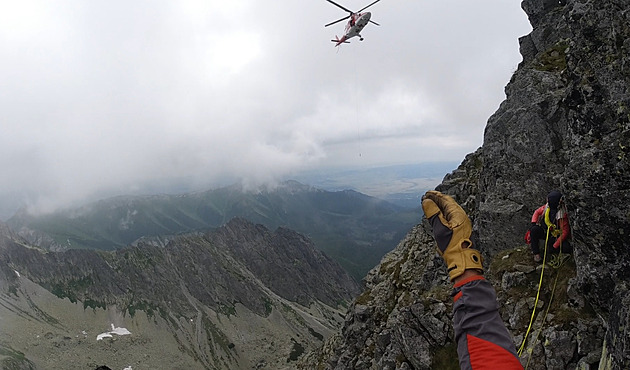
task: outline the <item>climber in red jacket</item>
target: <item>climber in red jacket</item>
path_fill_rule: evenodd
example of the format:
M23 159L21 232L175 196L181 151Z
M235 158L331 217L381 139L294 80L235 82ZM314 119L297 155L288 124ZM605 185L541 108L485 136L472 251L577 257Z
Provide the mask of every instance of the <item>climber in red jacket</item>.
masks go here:
M571 232L569 224L568 214L564 203L562 194L558 191L553 190L547 195L547 203L536 209L531 218L531 225L525 237L526 242L530 245L534 258L534 262L541 262L540 249L540 242L546 240L547 252L556 253L562 252L568 254L572 251L569 241L571 236Z
M461 369L499 369L510 370L523 368L516 354L516 349L512 338L500 316L494 288L483 276L482 258L479 252L472 248L470 237L472 230L471 223L465 212L453 198L436 191L429 191L423 196L422 203L423 210L432 227L433 234L436 241L439 253L445 261L450 278L454 285L453 321L459 361Z

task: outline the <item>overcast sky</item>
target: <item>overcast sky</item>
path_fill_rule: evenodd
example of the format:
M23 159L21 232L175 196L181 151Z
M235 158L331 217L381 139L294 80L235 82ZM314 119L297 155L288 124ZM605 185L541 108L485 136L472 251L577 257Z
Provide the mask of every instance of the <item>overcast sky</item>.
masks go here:
M331 166L366 167L393 164L460 160L481 145L486 121L504 99L504 88L521 59L517 39L532 30L518 0L382 0L369 9L380 27L370 24L363 30L364 42L354 39L336 49L330 39L343 34L344 22L325 28L324 25L348 14L324 0L230 0L126 1L110 0L0 0L0 167L0 202L24 203L42 210L85 199L98 192L129 193L152 184L158 188L183 180L200 189L224 178L237 178L253 184L286 177L301 170ZM371 1L338 0L345 7L357 11Z

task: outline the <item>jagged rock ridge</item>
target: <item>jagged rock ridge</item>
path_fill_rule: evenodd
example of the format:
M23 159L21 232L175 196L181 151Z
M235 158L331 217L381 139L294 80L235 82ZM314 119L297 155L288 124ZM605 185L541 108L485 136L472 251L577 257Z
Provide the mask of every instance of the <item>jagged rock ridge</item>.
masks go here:
M129 326L132 332L141 333L122 345L128 351L140 353L162 343L166 351L181 359L154 358L138 362L144 366L178 366L214 369L235 369L272 364L286 366L334 330L340 318L337 311L357 293L357 284L340 266L315 248L307 238L293 231L281 228L274 232L242 219L235 219L213 232L180 235L163 247L141 244L111 252L87 250L70 250L63 252L47 252L31 246L3 225L0 234L0 302L1 338L14 338L9 343L0 338L0 353L13 352L22 354L22 358L40 368L56 368L60 356L77 356L77 351L85 350L86 357L96 358L103 349L90 350L96 341L79 332L72 320L63 320L64 311L75 312L92 331L91 321L110 319ZM31 349L55 345L52 338L59 336L70 347L47 359ZM86 368L89 364L85 358L66 368ZM153 332L159 332L162 339L149 336ZM28 332L28 337L22 337L22 331Z
M488 276L496 286L502 315L518 346L523 340L532 310L541 268L533 264L523 238L533 210L545 201L546 194L553 189L561 190L566 196L573 232L574 258L557 270L547 269L533 331L526 343L523 364L536 369L630 369L630 251L627 247L630 222L630 0L524 0L522 5L533 27L532 32L519 40L523 59L506 88L507 98L488 121L482 147L467 157L456 171L446 176L438 190L451 194L461 203L473 220L473 240L484 255ZM424 224L415 228L365 279L365 288L349 309L343 330L303 362L304 368L339 369L409 369L458 368L453 342L448 282L441 262L435 255L428 225ZM548 316L543 318L546 304L550 307ZM557 275L557 289L550 295Z

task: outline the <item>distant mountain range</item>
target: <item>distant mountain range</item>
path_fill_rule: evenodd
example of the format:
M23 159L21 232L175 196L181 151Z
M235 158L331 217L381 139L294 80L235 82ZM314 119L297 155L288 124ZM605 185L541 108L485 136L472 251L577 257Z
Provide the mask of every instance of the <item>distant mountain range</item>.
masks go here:
M427 190L435 188L447 174L457 168L459 161L437 162L382 166L378 167L330 168L311 169L293 173L281 180L294 180L328 191L353 190L402 206L412 208L417 207L419 203L419 196ZM219 188L235 183L238 179L224 179L200 189L197 181L190 177L174 179L164 179L160 181L152 181L147 183L133 184L133 192L123 193L129 195L168 194L180 194L196 192L208 188ZM25 192L3 192L0 188L0 220L5 221L12 217L25 204L37 203L41 195ZM89 199L77 200L71 204L66 204L65 207L74 207L91 201L110 198L121 194L120 189L103 189L101 193L91 195Z
M459 165L459 162L434 162L385 166L370 168L332 169L305 171L293 176L295 180L329 191L336 191L350 189L405 207L414 208L420 204L419 198L425 191L433 189L441 182L445 175L451 172Z
M235 217L240 217L273 229L284 227L297 231L310 237L318 248L337 261L357 280L361 279L369 269L376 265L384 254L394 248L412 226L420 221L421 209L408 209L352 190L326 191L294 181L287 181L276 187L253 191L248 191L237 185L201 192L178 195L122 196L102 200L77 208L60 211L44 215L33 215L22 209L6 223L29 242L50 250L60 250L82 248L105 250L114 250L131 244L142 238L170 235L219 227Z
M274 231L240 218L235 218L221 227L204 233L196 232L175 236L163 247L144 242L109 252L83 249L50 252L31 245L0 222L0 369L93 369L104 364L113 369L131 368L172 369L252 369L257 368L294 369L294 362L305 352L318 346L336 330L343 320L343 311L358 291L358 285L338 264L318 250L308 238L289 229L279 228Z

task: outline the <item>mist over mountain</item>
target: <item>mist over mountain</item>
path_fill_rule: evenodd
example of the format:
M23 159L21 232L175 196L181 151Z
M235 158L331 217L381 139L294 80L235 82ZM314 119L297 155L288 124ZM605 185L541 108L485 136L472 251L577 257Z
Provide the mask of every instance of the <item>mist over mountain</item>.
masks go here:
M417 208L420 203L419 197L428 190L432 189L441 182L444 176L459 166L457 162L425 162L413 164L397 165L368 168L342 169L333 169L304 171L293 176L295 179L303 183L309 184L328 191L337 191L349 189L381 199L385 200L391 203L410 208Z
M427 190L435 187L445 175L457 167L458 162L425 162L417 163L374 167L356 168L323 168L298 171L282 181L294 180L328 191L354 190L407 208L417 208L419 203L418 196ZM61 204L55 200L47 201L55 206L46 212L62 209L74 208L103 199L108 199L123 195L142 196L158 194L185 194L226 187L239 182L237 178L228 178L203 186L192 178L185 178L168 179L136 184L133 188L103 190L86 198L81 202L76 201L70 204ZM0 220L6 221L12 217L22 208L27 208L32 213L39 213L37 204L45 195L22 191L4 195L0 197Z
M203 192L176 195L124 196L101 200L81 207L36 216L23 210L7 221L8 225L33 244L55 251L76 248L111 250L129 245L141 238L170 235L197 230L219 227L235 217L241 217L255 223L260 223L271 229L286 227L302 233L312 239L317 247L336 260L359 281L369 269L376 265L384 254L392 249L412 225L418 222L421 216L421 210L406 208L350 190L330 192L289 180L275 187L248 190L236 185Z

